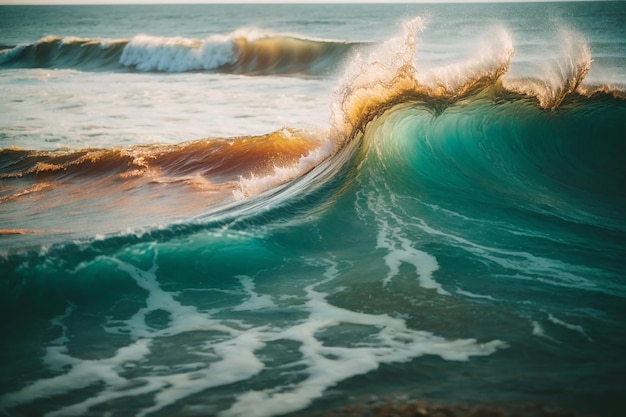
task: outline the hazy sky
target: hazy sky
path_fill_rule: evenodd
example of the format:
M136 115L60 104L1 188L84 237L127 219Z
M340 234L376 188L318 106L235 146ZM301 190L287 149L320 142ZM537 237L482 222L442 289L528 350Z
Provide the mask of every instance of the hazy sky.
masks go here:
M385 3L385 0L308 0L303 1L291 0L236 0L232 1L224 0L130 0L0 0L0 5L35 4L137 4L174 3L182 4L187 3ZM393 3L453 3L476 2L512 2L521 0L425 0L392 0ZM530 0L533 1L556 1L554 0Z

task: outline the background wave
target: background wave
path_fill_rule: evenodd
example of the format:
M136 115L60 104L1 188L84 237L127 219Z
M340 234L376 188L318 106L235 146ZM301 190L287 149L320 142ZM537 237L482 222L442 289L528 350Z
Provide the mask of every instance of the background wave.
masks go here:
M257 75L286 74L324 74L336 69L341 62L360 43L330 41L305 38L298 35L268 33L250 29L241 29L229 35L214 35L206 39L138 35L130 39L109 40L68 37L47 37L31 44L6 47L0 51L0 66L16 68L74 68L82 70L121 70L130 68L144 72L149 71L166 72L207 71L226 73Z

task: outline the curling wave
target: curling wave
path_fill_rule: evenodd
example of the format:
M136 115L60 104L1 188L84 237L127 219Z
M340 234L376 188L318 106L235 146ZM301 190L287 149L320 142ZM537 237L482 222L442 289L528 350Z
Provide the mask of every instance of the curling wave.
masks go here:
M383 168L377 168L377 177L391 179L390 175L400 175L396 184L411 184L418 189L433 189L443 200L435 203L456 207L460 195L489 204L508 200L512 209L526 208L529 212L547 212L570 221L580 221L576 216L600 218L601 227L622 229L626 227L622 213L626 207L626 195L618 178L626 178L626 171L620 157L626 150L622 136L626 129L623 117L626 107L623 89L585 85L584 80L592 61L589 49L581 37L571 33L566 33L562 57L551 64L556 68L540 81L533 79L506 79L514 52L511 36L501 29L475 59L450 66L420 72L416 33L425 29L425 19L417 18L403 23L401 36L390 40L367 56L356 56L347 69L344 82L338 90L333 110L333 132L338 140L362 142L361 158L378 160ZM602 206L602 215L597 216L597 206Z
M99 39L84 39L73 37L46 37L34 43L6 48L0 51L0 66L22 68L75 68L83 70L122 70L131 68L140 71L176 72L197 71L210 71L227 73L257 75L288 74L323 74L335 69L351 50L357 47L358 43L312 39L290 34L267 33L249 29L242 29L227 35L215 35L202 39L137 35L130 39L107 40Z

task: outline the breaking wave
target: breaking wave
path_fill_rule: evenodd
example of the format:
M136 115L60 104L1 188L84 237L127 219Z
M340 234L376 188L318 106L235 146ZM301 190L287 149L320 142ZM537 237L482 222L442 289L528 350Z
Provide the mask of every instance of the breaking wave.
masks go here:
M137 35L130 39L107 40L101 39L84 39L73 37L47 37L31 44L9 47L0 51L0 66L22 68L75 68L83 70L127 70L168 72L211 71L225 73L257 75L286 74L323 74L334 70L358 43L312 39L290 34L267 33L252 29L242 29L227 35L215 35L202 39Z

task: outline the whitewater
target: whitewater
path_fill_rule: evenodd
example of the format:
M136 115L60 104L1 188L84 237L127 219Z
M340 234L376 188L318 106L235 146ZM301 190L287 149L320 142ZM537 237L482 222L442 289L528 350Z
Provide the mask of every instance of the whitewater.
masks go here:
M626 9L623 2L570 3L366 5L0 6L0 333L0 412L10 416L214 416L343 415L384 404L439 403L447 407L491 407L532 416L549 409L594 416L619 416L624 408L626 260L626 168L624 164L626 120Z

